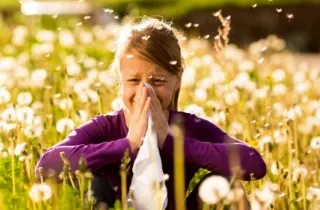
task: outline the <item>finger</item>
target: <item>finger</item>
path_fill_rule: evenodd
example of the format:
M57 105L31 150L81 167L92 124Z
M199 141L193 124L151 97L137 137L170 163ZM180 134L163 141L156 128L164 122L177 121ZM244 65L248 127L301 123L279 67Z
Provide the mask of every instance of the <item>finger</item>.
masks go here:
M153 98L153 103L156 109L157 107L159 110L163 110L162 109L160 101L155 93L156 92L154 92L151 90Z
M142 116L147 117L147 114L150 108L151 101L151 97L147 97L146 101L142 110L141 115L144 115Z
M137 89L136 95L137 93L137 97L136 101L138 102L141 96L142 89L143 85L140 83Z
M146 100L146 91L145 87L142 87L141 95L139 101L140 112L143 108Z
M159 110L158 111L152 103L151 104L150 106L151 110L152 118L154 122L154 124L157 124L157 122L160 118L161 119L159 115L159 113L160 115Z
M158 109L162 110L160 102L157 96L154 91L148 88L148 92L151 97L152 101L151 101L155 108L160 108Z

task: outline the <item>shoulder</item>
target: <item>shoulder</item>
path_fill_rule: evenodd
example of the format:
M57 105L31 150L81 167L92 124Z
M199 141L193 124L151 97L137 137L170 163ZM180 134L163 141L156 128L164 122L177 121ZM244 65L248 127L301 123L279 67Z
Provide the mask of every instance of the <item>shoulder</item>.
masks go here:
M103 134L107 134L108 131L112 130L113 127L118 124L121 123L120 116L120 110L116 110L116 111L109 112L104 114L100 114L93 117L89 120L80 126L79 127L78 129L85 130L99 131L103 133Z
M217 125L213 123L211 118L209 116L203 115L200 116L194 113L185 112L181 111L173 111L173 117L171 118L175 118L175 116L180 116L178 117L184 121L185 122L183 122L185 130L187 136L190 136L195 137L201 139L205 139L208 137L217 137L222 139L225 136L226 132L225 132ZM171 123L174 123L173 120L171 120Z
M181 111L171 111L172 115L172 121L175 121L173 120L178 118L182 119L185 123L189 124L200 125L204 123L209 123L214 124L212 123L211 123L211 119L207 116L200 116L194 113L192 113Z

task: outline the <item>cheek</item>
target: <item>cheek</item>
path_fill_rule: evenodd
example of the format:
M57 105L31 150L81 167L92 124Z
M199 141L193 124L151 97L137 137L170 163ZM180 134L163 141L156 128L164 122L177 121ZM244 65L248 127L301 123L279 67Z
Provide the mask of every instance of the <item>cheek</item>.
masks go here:
M135 92L134 88L127 87L123 87L122 90L122 95L125 102L127 103L130 102L128 103L132 102L132 100L135 94Z
M158 98L160 101L162 106L165 106L169 104L171 100L172 95L170 91L169 90L165 90L161 91L159 90L157 93Z

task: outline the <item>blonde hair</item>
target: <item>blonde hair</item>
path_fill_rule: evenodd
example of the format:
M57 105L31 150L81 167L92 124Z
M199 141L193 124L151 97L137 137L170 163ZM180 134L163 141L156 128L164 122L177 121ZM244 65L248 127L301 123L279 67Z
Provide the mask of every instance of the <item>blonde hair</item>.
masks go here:
M142 57L151 61L175 76L181 78L184 68L184 62L181 51L180 44L180 36L183 36L176 29L171 26L171 23L166 23L165 21L150 17L144 17L141 19L132 19L124 25L119 35L119 38L117 42L117 46L114 59L110 69L118 75L119 75L120 69L120 62L123 57L127 53L134 50ZM173 110L177 110L180 86L175 92L169 108Z

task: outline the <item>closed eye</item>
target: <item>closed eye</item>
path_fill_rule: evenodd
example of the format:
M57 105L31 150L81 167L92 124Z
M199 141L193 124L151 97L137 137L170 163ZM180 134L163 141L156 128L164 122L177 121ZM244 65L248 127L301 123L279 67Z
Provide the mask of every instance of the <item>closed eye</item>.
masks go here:
M164 80L157 79L153 80L153 83L157 85L160 85L165 83L167 81Z
M134 82L138 82L138 79L131 79L127 81Z

